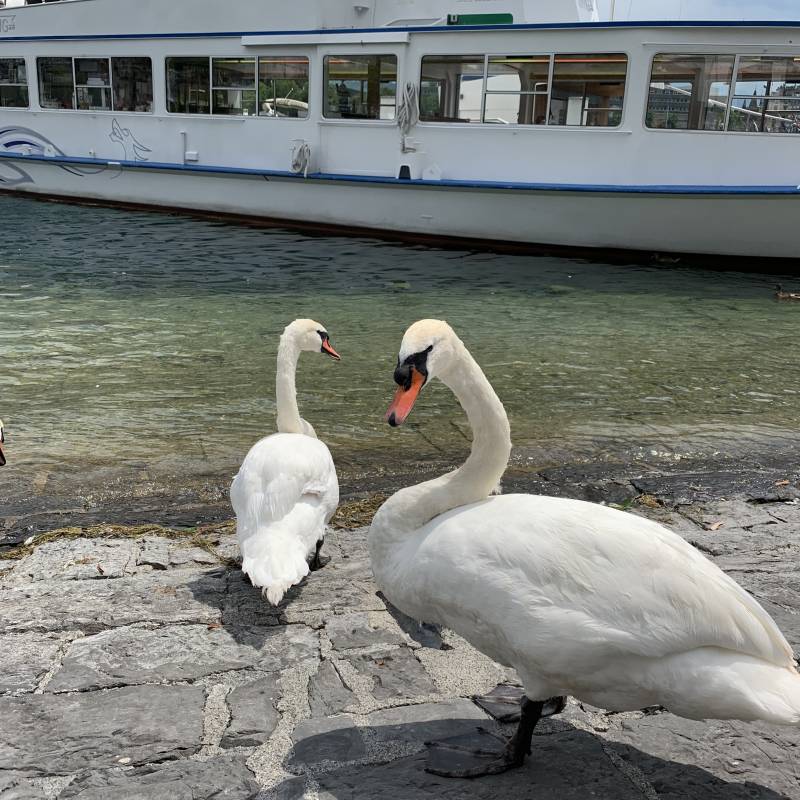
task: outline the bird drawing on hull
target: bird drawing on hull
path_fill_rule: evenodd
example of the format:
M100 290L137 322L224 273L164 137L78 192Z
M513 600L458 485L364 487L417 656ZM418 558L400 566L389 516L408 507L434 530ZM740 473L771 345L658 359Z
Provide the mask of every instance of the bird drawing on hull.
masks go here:
M337 508L339 496L338 480L332 458L326 445L318 440L312 426L300 417L296 397L295 375L300 353L304 351L324 353L338 361L340 357L332 346L326 328L313 320L298 319L286 327L280 339L277 361L276 388L278 432L259 441L249 451L232 483L230 494L237 521L237 535L243 559L242 569L273 605L277 605L290 587L300 582L311 570L322 566L321 549L327 523Z
M800 680L791 648L770 616L754 598L682 538L655 522L615 509L582 501L522 494L488 496L506 468L511 448L510 429L504 408L481 369L447 323L427 319L410 326L403 339L394 378L399 388L386 416L392 427L404 423L423 387L436 376L456 394L474 431L471 454L458 471L397 491L378 511L369 530L369 550L376 581L389 601L412 618L449 627L494 661L517 670L525 691L516 736L499 748L495 736L482 730L474 745L455 740L429 745L426 770L449 777L477 777L521 766L530 750L533 730L542 714L558 712L568 695L602 708L621 712L659 705L685 718L759 720L786 725L800 724Z

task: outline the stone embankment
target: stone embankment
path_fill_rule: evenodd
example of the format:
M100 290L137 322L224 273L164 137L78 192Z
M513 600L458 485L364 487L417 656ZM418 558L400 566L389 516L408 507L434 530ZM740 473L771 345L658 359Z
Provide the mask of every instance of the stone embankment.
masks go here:
M239 572L231 523L187 531L149 526L135 529L104 526L39 534L25 546L4 549L0 563L0 793L1 800L134 798L152 800L275 798L279 800L525 799L536 800L687 800L800 800L800 731L759 724L686 721L659 709L623 714L606 713L571 700L563 715L541 722L525 769L477 781L446 780L424 773L424 741L473 731L476 726L504 730L469 698L515 678L449 632L417 625L386 605L371 578L364 526L332 529L325 548L332 562L289 593L279 609L270 608ZM800 643L800 496L794 475L781 470L633 476L605 467L552 470L535 479L510 476L509 483L524 489L611 502L667 524L717 562L767 607L796 648ZM359 523L358 503L344 509L349 525Z

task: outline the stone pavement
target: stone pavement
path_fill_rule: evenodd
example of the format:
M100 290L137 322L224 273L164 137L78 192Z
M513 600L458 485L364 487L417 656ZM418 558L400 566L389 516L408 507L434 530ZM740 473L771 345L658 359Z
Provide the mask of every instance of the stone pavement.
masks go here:
M417 625L386 606L372 581L366 549L366 528L331 531L325 548L332 562L290 592L278 610L267 605L239 572L231 523L186 533L152 526L149 531L95 528L45 537L0 562L0 790L1 800L135 798L139 800L275 799L280 800L405 800L409 798L557 800L800 799L800 731L757 724L685 721L660 710L612 715L570 700L566 713L539 724L531 759L522 770L473 781L447 780L424 773L424 741L485 728L500 730L469 698L515 676L483 657L450 632ZM665 522L719 563L766 605L795 647L800 646L800 498L795 477L781 472L657 475L632 477L589 466L545 473L522 488L610 501ZM511 471L511 486L524 482Z

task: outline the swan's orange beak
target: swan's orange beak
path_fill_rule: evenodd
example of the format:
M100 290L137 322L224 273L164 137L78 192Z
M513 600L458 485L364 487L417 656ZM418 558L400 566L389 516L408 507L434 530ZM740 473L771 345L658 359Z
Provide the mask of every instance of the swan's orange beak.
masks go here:
M342 359L330 343L328 338L322 340L321 350L326 353L334 359L338 361Z
M411 381L409 387L401 386L398 388L394 398L385 416L386 420L393 428L403 424L410 413L426 380L425 376L415 368L411 366Z

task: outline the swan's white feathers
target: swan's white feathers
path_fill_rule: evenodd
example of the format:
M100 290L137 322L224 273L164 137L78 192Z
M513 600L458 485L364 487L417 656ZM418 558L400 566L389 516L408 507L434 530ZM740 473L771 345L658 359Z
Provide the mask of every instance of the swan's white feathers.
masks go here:
M255 444L246 457L231 487L231 500L237 519L237 533L243 556L243 568L257 586L270 587L268 599L280 598L288 587L300 581L308 572L307 560L314 552L317 542L324 537L325 527L338 506L338 483L332 458L325 444L306 435L278 433L267 437Z
M781 724L800 725L800 680L790 647L767 612L735 582L679 536L650 520L592 503L530 495L488 496L506 468L510 447L508 421L500 401L472 357L445 324L427 320L413 325L405 335L400 356L430 347L428 368L435 356L437 375L456 393L475 433L468 461L456 472L398 491L377 511L369 533L370 557L377 582L389 601L411 617L449 627L491 658L517 670L529 698L538 700L568 694L601 707L622 711L659 703L679 714L695 719L713 718L762 719Z
M472 610L473 616L496 617L494 630L519 617L528 630L515 630L514 647L528 648L533 659L545 653L549 668L572 670L577 660L591 669L603 660L625 654L656 658L703 647L716 647L749 655L789 668L793 665L792 650L771 618L752 597L681 538L655 523L630 514L579 501L524 495L505 495L446 512L415 535L416 551L404 553L411 567L404 578L410 582L404 593L427 598L428 608L437 607L443 618L429 621L447 624ZM465 594L454 585L465 580L465 572L475 580L473 609L464 608Z

